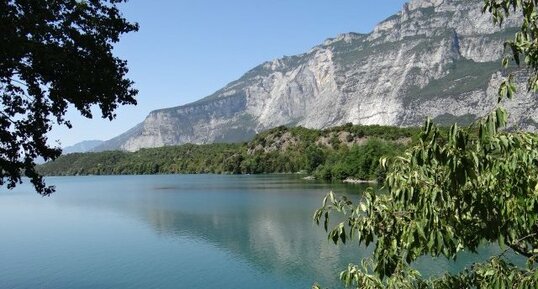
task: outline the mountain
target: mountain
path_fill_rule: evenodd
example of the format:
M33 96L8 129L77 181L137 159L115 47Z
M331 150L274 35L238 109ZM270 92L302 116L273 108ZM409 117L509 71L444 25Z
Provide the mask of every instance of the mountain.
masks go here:
M213 94L190 104L151 112L144 121L125 133L102 144L96 150L119 149L133 151L141 148L190 143L232 142L245 140L264 130L282 125L299 125L311 128L325 128L346 123L406 126L420 125L428 115L442 123L454 122L467 123L485 114L495 105L497 89L504 72L500 71L500 59L503 53L503 41L514 34L520 21L513 17L506 20L503 27L493 26L490 15L481 13L482 1L456 0L413 0L403 6L400 12L379 23L370 34L347 33L331 39L303 54L274 60L261 64ZM523 93L506 105L512 114L513 123L525 129L535 129L538 119L536 100L533 95ZM519 91L526 91L522 79Z
M103 143L103 141L99 140L86 140L88 141L83 141L75 144L71 146L68 146L62 149L62 154L76 153L79 152L88 152L92 150Z

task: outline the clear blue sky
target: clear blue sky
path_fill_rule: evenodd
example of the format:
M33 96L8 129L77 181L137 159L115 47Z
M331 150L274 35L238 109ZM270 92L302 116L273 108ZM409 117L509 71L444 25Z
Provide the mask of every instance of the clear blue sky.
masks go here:
M149 112L155 109L182 105L207 96L237 78L250 69L263 62L284 56L303 53L327 39L345 32L370 32L376 24L400 10L406 1L402 0L240 0L153 0L132 0L120 6L124 16L140 25L139 32L125 35L115 49L117 56L128 60L130 70L129 75L139 90L138 105L122 107L117 111L117 119L111 122L95 117L91 120L85 120L72 110L67 115L74 125L73 129L56 128L50 135L50 141L59 140L62 146L68 146L80 141L94 139L107 140L124 132L138 123L142 122Z

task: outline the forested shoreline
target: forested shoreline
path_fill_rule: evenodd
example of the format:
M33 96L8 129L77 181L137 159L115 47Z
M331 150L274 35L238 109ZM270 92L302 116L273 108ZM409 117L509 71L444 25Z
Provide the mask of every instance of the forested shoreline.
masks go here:
M258 134L254 139L247 143L233 144L220 143L199 145L191 144L144 149L135 152L113 151L68 154L62 156L55 161L44 164L37 168L42 175L57 176L80 175L118 175L141 174L195 174L204 173L227 174L296 173L302 173L311 175L318 179L329 180L343 180L347 178L366 180L379 180L384 178L383 172L379 167L379 157L397 155L416 140L418 133L418 128L402 128L382 126L356 126L348 124L343 126L322 130L309 129L301 127L290 128L281 126Z

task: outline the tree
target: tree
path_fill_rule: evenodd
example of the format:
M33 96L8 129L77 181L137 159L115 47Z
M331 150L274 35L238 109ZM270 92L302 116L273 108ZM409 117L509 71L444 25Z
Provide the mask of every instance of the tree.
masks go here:
M502 108L501 101L505 98L512 98L517 88L510 75L500 86L497 107L486 117L465 128L453 125L447 137L443 137L438 128L429 119L425 124L418 144L399 157L381 160L382 166L388 170L384 186L388 192L377 194L372 190L366 192L363 200L356 206L344 197L336 198L331 192L323 201L323 207L314 213L316 223L323 223L330 239L337 243L355 239L361 244L375 244L373 256L359 265L350 265L340 276L345 285L355 288L538 288L538 270L535 263L538 259L538 134L506 130L507 112ZM510 13L522 13L523 21L520 31L516 33L513 41L508 41L505 45L513 53L501 63L506 67L512 59L518 65L524 63L529 72L528 89L534 92L538 90L538 26L537 2L530 0L484 0L484 11L492 14L494 23L501 24ZM503 248L517 253L527 260L525 267L512 264L505 258L505 251L483 263L478 263L457 274L450 274L424 279L410 266L418 257L426 255L441 256L452 259L462 250L474 251L482 244L496 242ZM329 219L334 212L345 219L329 230Z
M138 30L138 25L123 18L117 7L123 0L0 0L0 95L0 186L14 187L21 182L21 175L29 177L37 192L43 195L47 195L54 191L54 187L47 187L42 178L35 170L35 159L40 156L47 160L58 158L62 150L47 144L47 135L54 123L71 128L71 123L63 117L70 106L78 110L83 117L92 118L91 106L99 106L102 117L111 120L115 117L115 110L119 104L136 104L135 97L138 91L133 88L133 82L125 77L128 71L127 62L114 56L112 52L113 46L122 34Z
M304 154L305 154L306 162L306 169L308 173L311 173L316 170L317 167L324 163L325 159L325 156L323 150L318 146L311 144L306 147Z

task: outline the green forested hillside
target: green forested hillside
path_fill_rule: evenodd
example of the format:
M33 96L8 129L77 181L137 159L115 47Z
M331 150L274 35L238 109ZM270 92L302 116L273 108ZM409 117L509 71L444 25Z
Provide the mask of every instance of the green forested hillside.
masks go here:
M304 172L325 180L341 180L349 177L366 180L382 178L383 174L378 168L378 161L381 156L397 154L412 142L418 131L414 128L402 128L378 126L354 126L350 124L325 130L317 130L300 127L289 128L280 127L261 133L248 143L232 144L185 145L146 149L142 149L136 152L112 151L89 153L76 153L64 155L55 161L39 166L40 173L47 175L102 175L127 174L207 173L253 174L264 173L287 173Z

